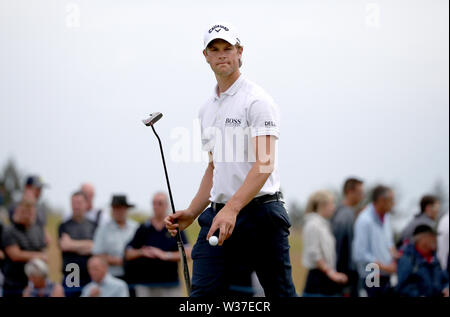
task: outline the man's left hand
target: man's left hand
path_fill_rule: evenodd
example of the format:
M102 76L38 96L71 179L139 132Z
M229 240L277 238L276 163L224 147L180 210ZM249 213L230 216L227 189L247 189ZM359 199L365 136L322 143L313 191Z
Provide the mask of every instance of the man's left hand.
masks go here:
M230 206L225 205L217 214L214 218L206 239L208 240L214 234L217 229L219 229L218 245L221 246L224 242L224 241L230 237L234 229L238 212L233 210Z

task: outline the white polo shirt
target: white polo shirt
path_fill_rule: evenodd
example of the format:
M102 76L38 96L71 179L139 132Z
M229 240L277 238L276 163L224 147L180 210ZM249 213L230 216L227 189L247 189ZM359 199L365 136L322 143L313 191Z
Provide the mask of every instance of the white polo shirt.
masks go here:
M201 129L203 150L212 152L214 165L213 184L210 194L210 201L218 203L226 203L242 185L247 175L255 162L255 155L251 141L253 137L265 135L274 135L278 141L280 117L278 107L270 96L259 86L240 75L228 90L217 96L217 84L213 96L200 108L199 115ZM277 150L275 156L275 165L273 171L260 191L255 197L267 194L273 194L281 189L278 170Z

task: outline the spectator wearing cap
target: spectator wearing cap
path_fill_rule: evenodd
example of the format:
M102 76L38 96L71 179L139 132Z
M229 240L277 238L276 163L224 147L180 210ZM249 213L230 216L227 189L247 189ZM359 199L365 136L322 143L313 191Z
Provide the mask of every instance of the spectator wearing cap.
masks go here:
M81 297L128 297L129 293L127 284L122 280L115 277L108 273L108 264L104 257L98 256L92 256L88 261L88 270L91 278L91 282L84 287L82 293Z
M330 219L335 211L334 197L330 192L321 190L312 194L307 203L305 225L303 229L303 242L304 246L302 258L304 266L309 269L303 295L304 297L340 296L341 285L347 282L348 278L345 274L336 271L336 260L335 239L331 230Z
M332 229L336 242L336 254L337 258L336 265L336 270L345 274L348 276L348 281L342 289L342 294L347 297L349 296L356 297L358 296L357 286L358 280L358 274L356 270L356 267L352 259L352 248L354 228L354 224L356 217L356 209L364 197L363 181L356 178L348 178L345 182L343 188L344 199L338 206L331 220Z
M60 224L58 231L59 235L59 243L62 253L62 270L64 277L63 284L65 291L67 297L77 297L81 294L81 290L83 286L90 282L89 275L87 269L87 261L92 253L93 241L96 225L85 217L87 209L87 200L83 192L80 191L73 193L71 198L72 212L72 218ZM72 285L72 276L73 272L70 268L69 264L78 266L79 278L79 285Z
M45 235L41 226L36 225L36 197L29 192L24 194L21 200L14 209L12 224L4 229L2 236L2 247L5 253L4 273L5 279L3 289L3 295L6 297L21 297L24 289L27 285L28 280L25 274L24 267L27 262L35 258L39 258L45 261L47 260Z
M410 243L404 247L402 255L398 262L398 283L396 288L399 296L416 297L449 297L449 287L447 274L442 269L436 257L436 247L437 241L436 237L437 233L432 227L423 224L417 226L413 233L413 237Z
M43 181L41 177L37 175L31 175L26 178L24 186L24 193L30 193L35 196L36 202L36 219L35 224L43 228L47 244L50 244L51 240L49 235L45 227L47 223L47 210L46 205L39 201L42 195L42 191L44 187L49 187L49 185ZM13 212L15 208L14 203L13 203L9 210L10 212L10 220L12 221Z
M394 244L393 234L390 217L390 213L394 205L394 193L390 188L382 185L377 185L372 192L372 201L361 213L355 221L354 232L354 237L352 250L353 258L357 267L360 280L364 285L367 296L372 297L387 296L391 293L390 276L396 272L396 261L399 256ZM370 271L366 271L367 264L376 264L380 271L379 282L379 287L365 284L367 275Z
M34 194L37 202L36 209L36 224L40 226L45 227L47 220L47 211L45 205L39 202L39 200L42 194L42 189L50 186L43 181L41 177L36 175L31 176L27 177L25 185L24 190L31 190Z
M127 219L127 210L135 205L128 203L126 195L114 195L111 202L112 214L112 219L106 223L97 228L94 238L93 254L101 256L105 259L109 267L109 273L113 276L124 279L123 261L124 251L127 244L133 237L139 224L131 219Z
M95 223L96 227L106 223L111 220L111 219L110 215L106 212L99 208L95 208L93 204L94 199L95 195L95 188L92 184L88 183L85 183L81 185L81 187L80 191L82 191L85 195L87 199L88 206L87 207L86 218Z
M407 225L402 232L400 236L400 244L408 244L412 237L414 231L417 226L424 224L429 226L435 228L437 224L437 220L440 212L440 203L439 199L435 196L431 195L426 195L421 198L420 203L420 213L414 216L414 217Z
M135 286L136 297L174 297L181 296L181 291L178 272L178 264L180 257L178 250L176 238L172 237L165 226L164 219L168 209L168 201L166 193L155 193L152 201L154 214L152 218L148 220L139 227L131 241L129 242L125 251L125 272L127 281ZM181 237L184 244L187 244L187 240L183 231ZM186 255L190 256L191 247L186 247Z
M47 264L42 260L38 258L34 258L25 265L25 273L28 279L28 285L25 289L23 293L23 297L64 297L64 290L62 286L49 280L48 275L49 273Z

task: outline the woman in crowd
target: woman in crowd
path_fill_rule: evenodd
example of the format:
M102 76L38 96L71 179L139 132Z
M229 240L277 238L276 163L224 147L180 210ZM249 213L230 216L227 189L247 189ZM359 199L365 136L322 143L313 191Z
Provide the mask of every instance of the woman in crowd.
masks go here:
M346 283L348 278L345 274L336 271L336 261L335 240L331 229L330 220L334 213L335 209L334 197L330 192L322 190L312 194L309 199L306 210L306 214L305 225L303 229L303 253L302 258L304 266L309 269L303 296L308 297L338 296L342 284Z
M25 272L28 278L29 282L23 293L23 297L64 297L64 291L62 285L51 282L48 278L48 268L46 263L42 260L38 258L34 258L25 265Z

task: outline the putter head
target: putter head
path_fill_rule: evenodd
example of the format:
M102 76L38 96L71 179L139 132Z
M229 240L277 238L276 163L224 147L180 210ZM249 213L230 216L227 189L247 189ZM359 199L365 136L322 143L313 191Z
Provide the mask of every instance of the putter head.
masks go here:
M142 120L142 121L146 126L150 126L157 122L163 116L162 113L158 112L153 112L155 113L150 114L148 118Z

